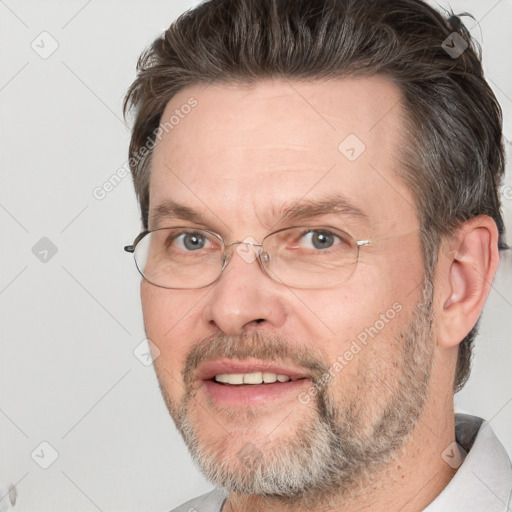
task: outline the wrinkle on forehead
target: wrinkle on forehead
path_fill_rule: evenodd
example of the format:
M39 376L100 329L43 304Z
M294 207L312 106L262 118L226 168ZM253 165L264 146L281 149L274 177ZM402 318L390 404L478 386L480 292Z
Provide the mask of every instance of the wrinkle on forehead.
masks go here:
M314 151L314 147L298 144L289 143L285 144L272 144L237 144L236 147L244 149L249 149L258 148L265 149L286 150L309 151Z

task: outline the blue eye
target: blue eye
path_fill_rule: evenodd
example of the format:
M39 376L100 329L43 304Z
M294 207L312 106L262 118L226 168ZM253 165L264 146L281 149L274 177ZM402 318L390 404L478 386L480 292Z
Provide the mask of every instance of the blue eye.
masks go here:
M311 230L303 233L301 238L305 239L307 242L307 248L318 249L328 249L335 245L335 242L341 240L338 236L331 232L323 230Z
M201 249L203 249L207 240L206 236L200 233L191 232L189 233L183 233L175 237L173 241L181 249L189 251L195 251Z
M205 244L206 238L205 236L197 233L187 233L179 237L183 239L182 240L184 247L189 250L197 250L203 248Z

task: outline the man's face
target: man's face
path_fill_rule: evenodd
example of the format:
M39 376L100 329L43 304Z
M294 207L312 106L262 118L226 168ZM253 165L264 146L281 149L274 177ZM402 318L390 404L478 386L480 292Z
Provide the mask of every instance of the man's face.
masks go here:
M404 115L399 90L383 77L306 82L264 81L248 86L229 84L198 85L185 88L170 101L162 118L163 124L193 96L198 105L158 142L153 153L150 186L150 229L179 225L210 229L222 235L226 243L251 237L259 242L270 232L293 225L336 226L371 244L360 248L358 264L349 279L339 286L310 289L292 288L269 279L256 260L248 263L236 250L219 281L205 288L188 290L163 289L143 281L141 287L146 334L161 352L154 364L165 401L191 452L213 483L244 493L264 492L292 496L333 478L332 467L348 481L369 472L369 464L385 462L410 433L422 409L434 344L421 308L423 269L417 219L412 194L397 176ZM344 208L290 223L280 218L284 208L340 195L365 215L355 215ZM215 382L214 375L264 372L292 376L292 382L235 385ZM200 223L186 219L153 215L157 208L171 200L196 211L202 218Z

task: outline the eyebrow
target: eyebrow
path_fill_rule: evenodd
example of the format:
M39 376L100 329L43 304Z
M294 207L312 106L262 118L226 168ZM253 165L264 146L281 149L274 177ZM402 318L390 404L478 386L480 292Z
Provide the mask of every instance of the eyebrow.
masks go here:
M367 222L369 219L366 213L344 196L339 194L332 194L320 199L312 200L299 200L291 204L286 203L277 209L272 210L273 217L280 223L289 223L312 219L325 215L332 215L349 217Z
M271 208L271 215L274 223L272 227L278 224L289 224L306 220L311 220L326 215L333 215L342 217L348 217L365 222L369 221L368 215L346 197L342 195L336 194L313 200L309 200L300 199L291 203L286 203L278 207ZM205 224L207 219L196 210L170 199L168 199L163 202L151 210L150 220L153 226L157 225L164 220L180 220L189 221L198 224Z
M167 199L159 205L151 210L150 220L153 225L158 225L160 221L164 220L178 219L187 220L199 224L205 223L202 215L194 210L173 200Z

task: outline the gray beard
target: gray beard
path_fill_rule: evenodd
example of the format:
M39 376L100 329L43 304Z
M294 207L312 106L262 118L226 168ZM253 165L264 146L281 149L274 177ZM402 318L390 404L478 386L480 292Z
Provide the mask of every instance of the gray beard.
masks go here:
M183 373L186 392L179 405L170 399L157 371L161 391L170 413L187 446L195 463L207 479L230 494L264 497L285 505L309 509L327 505L340 497L348 501L360 497L373 479L383 467L394 461L398 451L410 438L425 405L434 355L435 344L432 335L432 286L428 283L423 290L423 302L416 306L410 324L393 339L396 350L392 357L397 369L392 369L386 361L368 360L359 367L353 393L341 406L334 401L331 391L337 380L319 387L318 394L311 400L315 407L313 416L295 427L293 434L276 443L267 451L263 445L258 447L249 442L237 457L224 457L223 440L215 444L208 444L202 439L190 410L195 393L192 387L192 371L200 361L210 358L223 357L243 358L256 357L265 360L281 359L296 362L320 376L329 368L318 359L311 356L311 352L290 353L286 345L255 331L241 343L238 336L214 336L195 346L189 354ZM256 417L255 413L246 410L247 417ZM223 409L224 415L237 414ZM369 346L361 350L370 350Z

